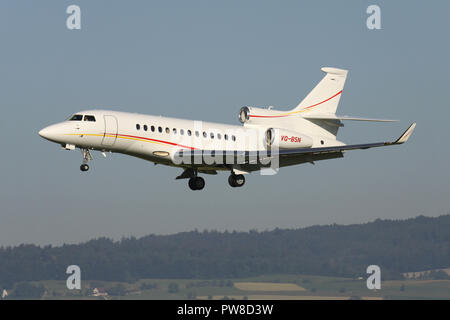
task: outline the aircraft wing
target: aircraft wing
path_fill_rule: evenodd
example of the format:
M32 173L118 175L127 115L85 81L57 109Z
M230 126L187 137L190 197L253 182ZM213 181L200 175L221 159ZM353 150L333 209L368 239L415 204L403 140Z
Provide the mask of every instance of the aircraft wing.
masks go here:
M392 142L382 142L363 144L359 144L338 146L326 147L312 148L290 149L281 149L278 151L279 155L291 155L295 154L299 155L304 154L317 154L335 152L341 152L349 150L363 149L367 149L377 147L396 145L405 143L414 130L417 123L413 123L398 139ZM276 155L273 152L272 155Z
M295 163L310 162L321 160L342 157L342 153L349 150L366 149L378 147L397 145L405 143L415 129L416 123L412 123L408 128L397 140L388 142L382 142L325 147L313 148L283 149L276 151L269 151L265 150L259 151L233 151L211 150L181 150L177 152L177 157L184 157L191 158L193 164L199 163L204 163L205 156L217 160L222 159L222 164L227 164L232 159L234 163L246 165L256 165L264 160L278 156L281 159L300 159Z

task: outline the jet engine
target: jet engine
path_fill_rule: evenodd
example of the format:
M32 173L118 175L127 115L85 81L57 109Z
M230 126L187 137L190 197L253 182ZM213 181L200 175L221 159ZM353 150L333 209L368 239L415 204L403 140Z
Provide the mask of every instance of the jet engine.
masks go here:
M267 148L293 149L296 148L310 148L313 144L312 138L308 136L294 131L276 128L270 128L266 130L264 140Z
M278 118L287 112L275 110L271 108L267 109L245 106L240 109L238 117L240 122L245 125L246 124L255 124L257 125L262 123L266 123L274 118Z

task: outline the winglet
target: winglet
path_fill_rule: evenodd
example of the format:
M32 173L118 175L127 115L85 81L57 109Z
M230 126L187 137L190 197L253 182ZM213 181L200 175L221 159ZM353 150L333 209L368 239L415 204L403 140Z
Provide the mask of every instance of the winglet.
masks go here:
M406 142L407 141L414 130L416 126L416 124L415 122L410 125L410 127L393 143L396 144L402 144Z

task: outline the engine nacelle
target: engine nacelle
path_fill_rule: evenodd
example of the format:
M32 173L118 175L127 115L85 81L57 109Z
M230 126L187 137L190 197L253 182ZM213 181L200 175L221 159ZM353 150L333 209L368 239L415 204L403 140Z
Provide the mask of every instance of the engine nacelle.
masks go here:
M276 128L268 128L265 133L265 143L267 148L274 148L272 147L283 149L306 148L312 147L313 143L313 139L308 136L294 131Z
M287 113L284 111L280 111L272 109L266 109L247 106L241 108L239 112L239 117L238 115L239 121L243 124L251 124L249 125L255 124L257 125L267 123L267 121L271 121L273 118L277 118L281 117Z

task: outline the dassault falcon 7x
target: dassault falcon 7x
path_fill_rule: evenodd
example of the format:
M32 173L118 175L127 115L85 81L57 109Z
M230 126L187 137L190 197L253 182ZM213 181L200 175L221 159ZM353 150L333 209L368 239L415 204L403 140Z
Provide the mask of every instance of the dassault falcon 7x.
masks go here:
M335 115L348 71L335 68L321 68L326 75L297 107L288 111L281 111L270 108L242 107L239 113L240 126L113 111L105 110L88 110L75 113L65 121L47 127L38 132L41 137L61 145L63 149L72 150L80 148L83 160L80 169L86 172L89 168L88 163L92 158L90 150L100 151L105 156L105 152L116 152L144 159L155 163L183 168L183 172L176 179L188 179L190 190L200 190L204 188L206 182L198 174L217 174L217 170L231 172L228 181L231 187L242 187L245 182L244 174L260 170L262 174L272 174L282 167L336 158L342 158L345 151L350 150L396 145L406 142L416 126L414 122L396 141L347 145L336 139L338 131L344 120L389 122L394 120L371 119Z

